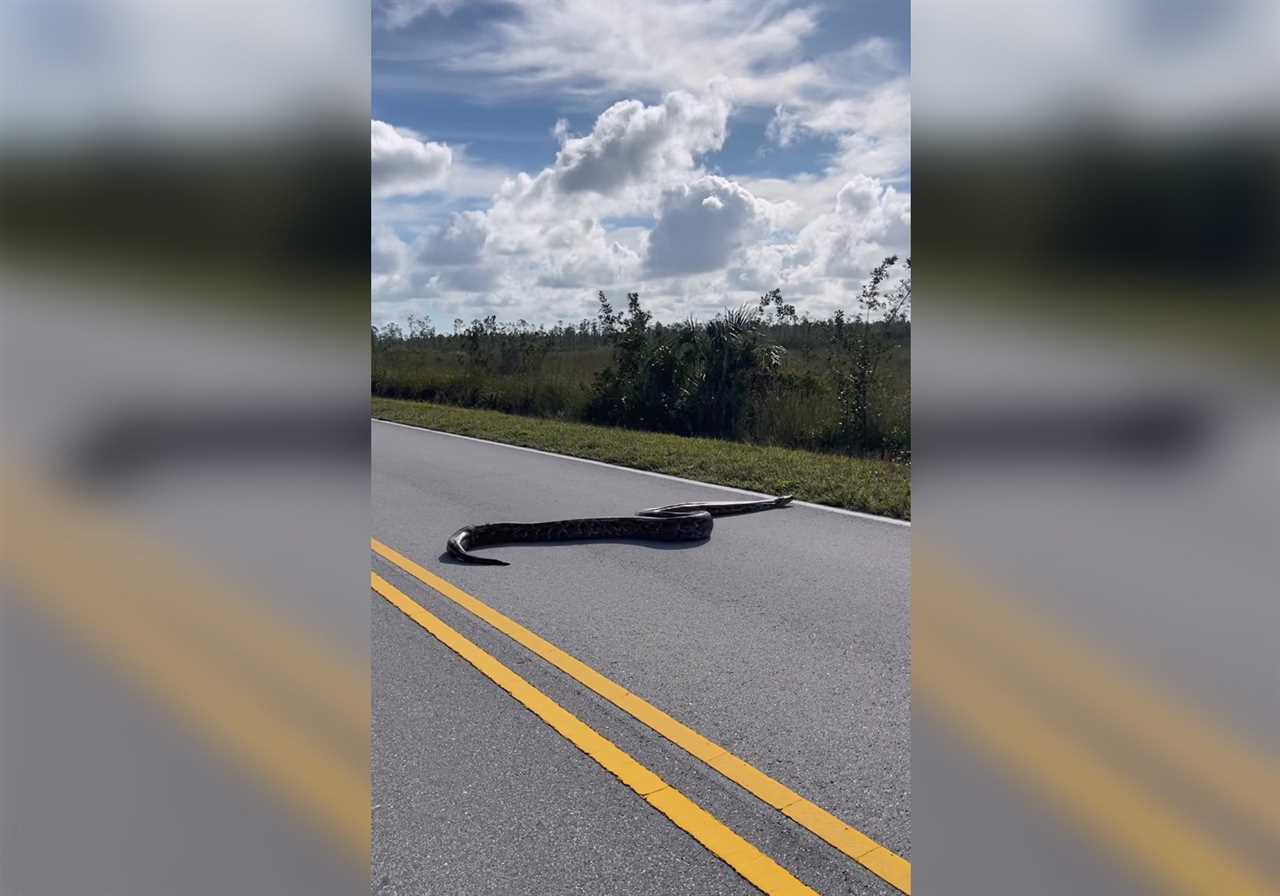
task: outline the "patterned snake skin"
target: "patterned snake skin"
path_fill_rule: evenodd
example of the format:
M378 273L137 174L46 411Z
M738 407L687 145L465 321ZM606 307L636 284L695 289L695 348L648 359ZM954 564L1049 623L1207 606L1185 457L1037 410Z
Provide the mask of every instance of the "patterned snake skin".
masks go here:
M786 506L794 496L785 496L755 501L719 502L687 502L644 510L633 516L572 519L535 523L499 522L462 527L447 540L447 554L464 563L509 566L502 560L470 554L471 549L501 544L540 543L605 539L636 539L672 542L705 540L711 536L714 517L747 513Z

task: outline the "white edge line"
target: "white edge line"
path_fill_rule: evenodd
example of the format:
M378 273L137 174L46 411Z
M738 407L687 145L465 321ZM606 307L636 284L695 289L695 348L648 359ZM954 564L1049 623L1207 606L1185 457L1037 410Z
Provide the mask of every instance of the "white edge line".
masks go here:
M703 487L712 488L743 495L766 498L772 495L650 471L621 466L592 459L584 458L448 432L372 417L374 422L420 431L562 459ZM910 528L912 522L879 515L839 508L803 501L794 501L793 505Z

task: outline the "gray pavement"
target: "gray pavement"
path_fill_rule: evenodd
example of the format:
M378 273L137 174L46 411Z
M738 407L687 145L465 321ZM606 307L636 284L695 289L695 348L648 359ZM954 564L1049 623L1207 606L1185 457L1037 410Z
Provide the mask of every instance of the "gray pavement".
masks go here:
M0 401L5 479L56 495L49 505L85 511L130 553L161 554L184 574L169 576L115 554L108 565L83 553L53 521L0 501L0 540L60 551L64 561L43 566L52 572L112 569L96 587L67 590L14 579L8 565L0 571L0 892L25 896L265 893L322 896L359 892L369 881L358 829L368 802L355 789L346 826L318 816L312 803L296 800L275 771L301 767L306 751L287 756L239 708L241 699L272 708L270 718L317 752L333 749L354 782L368 780L360 718L350 739L328 738L330 715L294 713L300 703L275 700L282 682L244 659L243 646L256 633L236 621L247 611L311 647L303 658L277 646L283 664L314 674L322 657L351 692L366 688L368 661L364 558L369 528L365 428L367 350L300 330L268 334L259 324L191 315L183 301L137 302L137 290L86 276L83 283L65 283L65 265L54 281L7 272L0 279ZM136 677L120 657L161 664L169 648L200 659L201 683L230 689L237 703L192 699L195 688L157 686L166 676ZM166 605L223 612L225 628L165 622L134 610L162 581ZM68 621L54 610L56 597L82 607L120 606L137 639ZM95 465L111 446L114 433L117 465ZM319 775L311 793L326 792Z
M910 755L909 528L805 507L719 520L709 543L677 547L619 543L497 547L489 551L513 563L507 568L462 566L441 558L444 539L468 522L616 514L680 500L724 500L725 491L377 422L373 426L373 536L483 600L890 848L910 858ZM374 887L388 893L751 893L749 885L434 639L374 595L370 644L373 656ZM821 893L894 893L870 873L542 661L378 558L375 570L696 801Z
M1280 870L1274 827L1242 808L1241 794L1274 792L1252 763L1274 770L1280 750L1280 696L1276 644L1280 623L1276 546L1280 543L1279 406L1273 384L1245 366L1247 355L1225 360L1171 346L1126 344L1117 336L1063 328L1046 335L1009 322L948 320L941 312L916 323L913 384L916 443L913 484L917 563L930 556L999 600L1004 612L982 618L988 641L943 629L934 640L977 668L1031 645L1019 673L992 680L1006 698L1019 695L1043 729L1073 744L1073 754L1143 792L1150 808L1117 831L1102 822L1117 815L1115 792L1085 775L1070 775L1059 758L1024 753L1022 770L1010 759L1027 740L1006 729L972 742L956 720L981 709L981 701L954 694L932 700L922 636L942 597L969 600L969 592L937 586L931 609L925 575L915 578L916 693L913 761L917 855L912 878L921 892L1095 894L1191 891L1173 850L1143 860L1143 839L1156 823L1189 831L1183 845L1220 855L1222 868L1252 874L1271 893ZM1121 696L1123 712L1100 712L1106 701L1072 705L1028 684L1033 678L1070 685L1097 671L1059 660L1061 648L1106 661L1105 692ZM1033 620L1051 635L1025 644L1005 620ZM1134 438L1134 422L1166 415L1172 407L1181 421ZM1188 743L1198 744L1195 764L1171 759ZM1089 800L1084 810L1062 798L1064 784ZM1116 720L1142 720L1135 735L1120 736ZM1221 880L1209 892L1245 892ZM1235 775L1246 780L1237 790L1221 784Z

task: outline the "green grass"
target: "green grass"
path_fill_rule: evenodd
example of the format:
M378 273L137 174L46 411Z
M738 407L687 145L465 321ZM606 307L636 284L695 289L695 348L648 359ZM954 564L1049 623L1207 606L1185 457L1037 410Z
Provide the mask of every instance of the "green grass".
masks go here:
M693 438L518 416L492 411L373 397L372 417L538 449L771 494L793 493L800 500L903 519L910 519L910 465L700 438Z

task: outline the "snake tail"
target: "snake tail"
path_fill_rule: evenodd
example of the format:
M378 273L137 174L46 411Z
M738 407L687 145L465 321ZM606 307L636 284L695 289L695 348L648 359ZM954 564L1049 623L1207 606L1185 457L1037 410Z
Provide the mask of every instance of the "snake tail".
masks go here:
M673 517L703 511L707 512L714 516L725 516L752 513L786 506L792 502L794 495L784 495L779 497L756 500L713 502L687 502L661 506L640 511L638 515L650 517Z

